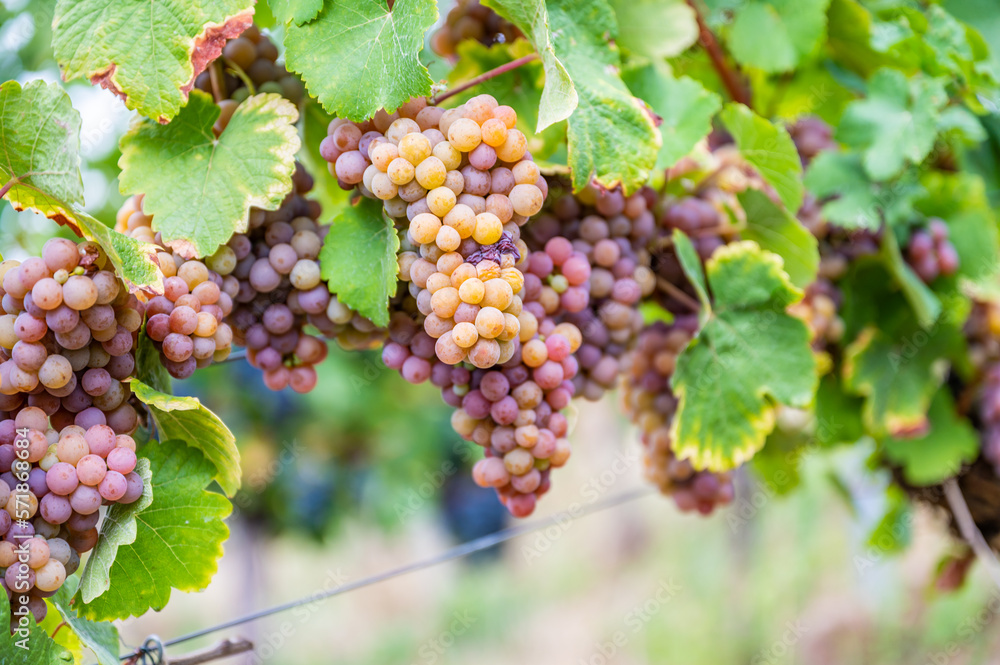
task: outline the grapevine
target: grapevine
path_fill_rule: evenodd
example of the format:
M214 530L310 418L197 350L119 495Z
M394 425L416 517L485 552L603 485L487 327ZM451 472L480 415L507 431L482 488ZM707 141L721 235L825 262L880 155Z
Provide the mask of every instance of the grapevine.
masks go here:
M440 17L433 2L301 2L155 3L143 13L122 3L59 0L29 52L4 61L49 67L37 81L25 70L0 87L0 195L6 202L0 261L0 589L10 632L0 631L0 664L29 641L44 663L72 662L77 643L96 653L100 665L149 656L142 649L121 658L115 621L162 609L173 591L202 591L216 574L241 484L251 477L240 458L261 443L242 440L194 394L201 381L245 384L244 410L258 384L282 408L367 390L378 375L440 398L450 427L433 434L461 474L436 485L452 518L468 496L513 519L561 509L574 484L569 468L582 451L573 415L600 401L618 406L623 433L612 445L640 452L644 479L684 513L731 518L779 476L805 482L802 458L842 448L864 461L864 478L837 479L845 495L863 483L879 489L879 536L917 504L937 506L959 548L942 562L938 589L958 589L976 557L997 568L1000 474L1000 236L998 232L995 28L961 3L743 3L709 10L700 3L457 1ZM136 116L126 128L101 125L97 142L88 109L82 117L56 75L101 87ZM328 471L345 456L378 458L363 435L318 451ZM337 471L357 500L376 502L354 458ZM293 484L310 464L299 459L271 474ZM94 145L114 134L113 159L96 159ZM95 173L117 185L121 199L97 190ZM35 225L30 210L60 227Z

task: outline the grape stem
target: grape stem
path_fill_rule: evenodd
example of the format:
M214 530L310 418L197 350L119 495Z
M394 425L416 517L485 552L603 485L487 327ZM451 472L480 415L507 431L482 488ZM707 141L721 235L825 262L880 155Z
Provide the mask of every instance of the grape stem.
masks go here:
M705 21L701 11L694 0L685 0L694 13L699 31L699 42L705 50L731 98L735 101L751 107L751 97L749 91L740 78L739 74L731 68L727 62L720 44Z
M218 61L214 61L209 67L210 82L213 96L216 103L218 103L224 99L222 92L222 84Z
M431 104L436 105L449 98L493 78L513 70L523 65L538 59L537 53L532 53L490 70L451 89L443 92L435 96L431 99Z
M679 301L686 306L692 311L697 312L700 308L700 303L685 292L669 282L669 281L661 277L657 278L657 286L669 295Z
M9 191L14 185L18 183L18 178L13 177L0 188L0 199L4 198Z
M955 478L946 479L943 485L945 495L963 537L969 544L982 564L987 570L996 585L1000 588L1000 564L971 515L968 505Z

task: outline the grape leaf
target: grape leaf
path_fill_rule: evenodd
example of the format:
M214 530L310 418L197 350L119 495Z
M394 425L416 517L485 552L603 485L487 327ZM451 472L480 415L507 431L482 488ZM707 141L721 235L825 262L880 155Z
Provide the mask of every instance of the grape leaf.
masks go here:
M636 190L644 183L655 166L661 142L650 114L639 100L632 96L618 74L620 55L613 42L617 32L615 17L606 0L552 0L548 5L553 31L560 36L555 42L556 53L566 66L579 94L579 104L569 120L568 133L568 150L573 188L578 191L594 179L609 190L621 184L626 193Z
M865 433L861 415L863 402L860 398L846 394L841 380L834 372L824 376L820 381L816 396L815 407L816 426L814 436L817 444L824 447L830 447L840 444L852 444L859 440Z
M722 122L733 137L743 157L756 168L765 181L773 187L788 211L797 212L803 200L802 171L801 163L794 145L786 130L759 116L742 104L728 103L719 116Z
M317 19L304 25L289 24L284 38L286 66L301 75L311 95L317 98L326 110L336 115L353 120L369 119L381 108L391 112L413 97L429 95L432 79L418 56L424 43L424 33L436 22L437 10L435 0L397 0L390 11L385 0L355 0L351 2L327 0Z
M155 261L156 248L152 245L139 242L113 230L80 209L84 202L79 153L81 120L68 95L58 84L33 81L22 87L14 80L0 85L0 141L4 154L0 167L7 199L16 210L30 209L74 230L77 234L101 245L118 273L125 281L131 291L148 290L162 293L162 277Z
M669 168L693 149L695 145L711 131L711 119L721 106L721 100L718 95L707 90L699 82L687 77L676 78L662 65L649 64L641 66L625 68L622 78L633 94L645 101L662 120L659 129L662 141L656 165L657 170Z
M17 81L8 81L0 85L0 138L3 144L4 157L0 167L8 200L19 210L32 208L54 219L58 214L70 215L69 206L82 206L84 202L79 153L81 118L72 105L69 95L56 83L46 83L40 80L27 83L23 88Z
M18 628L25 632L12 635L6 628L0 631L0 665L74 665L75 661L71 651L53 641L34 621L29 614L29 618L22 617L26 623ZM11 605L5 597L0 604L0 625L8 626L11 619Z
M134 377L143 383L162 393L171 393L171 378L160 359L160 353L151 339L145 333L145 328L143 334L139 335L139 339L136 349L136 356Z
M88 559L80 578L79 590L83 603L90 603L109 589L111 582L111 571L120 547L134 543L137 537L137 516L148 508L154 500L152 474L149 459L142 457L138 461L135 471L144 481L143 495L132 504L115 504L108 511L101 526L100 535L98 542Z
M130 384L137 398L149 407L161 440L181 440L201 451L215 467L215 478L227 496L234 496L241 483L240 456L232 433L221 420L195 397L175 396L160 392L133 377Z
M776 204L763 192L751 189L739 194L738 199L746 215L746 228L740 233L743 239L755 241L763 249L782 256L784 267L792 283L803 289L815 279L819 263L818 243L816 239L798 220Z
M680 229L674 229L672 239L678 259L682 269L695 291L702 306L701 316L706 316L711 313L711 306L705 281L705 277L700 258L690 238Z
M743 65L758 68L769 73L786 72L796 67L802 60L816 51L825 34L828 0L750 0L737 11L731 25L728 44L734 58Z
M62 617L50 598L47 602L47 614L44 620L39 624L39 628L46 634L60 647L69 651L72 657L71 663L78 664L84 662L84 648L79 638L74 631L65 627L57 632L57 628L63 623Z
M461 104L477 94L489 94L514 109L517 114L517 127L525 134L532 157L543 168L547 167L565 166L565 152L566 122L559 122L538 133L535 129L545 75L540 62L530 62L488 80L451 98L448 103ZM458 61L448 75L449 82L456 85L533 52L531 44L520 38L509 44L498 44L488 47L475 40L463 40L457 45ZM547 161L557 152L553 162Z
M324 0L268 0L268 4L276 20L283 25L293 21L298 27L315 19L323 8Z
M78 580L74 577L69 577L56 594L50 599L50 603L58 610L58 614L83 645L92 651L96 655L99 665L119 665L119 636L117 628L111 623L96 623L77 616L75 609L70 605L72 597L76 593L78 586ZM144 460L147 474L143 477L148 481L148 462Z
M864 229L875 231L880 227L883 219L891 226L903 222L909 222L915 214L913 207L914 200L923 192L923 188L917 183L906 177L887 183L876 183L869 178L864 169L861 155L855 152L841 152L825 151L811 162L804 181L807 189L820 199L834 197L823 204L823 214L831 224L847 229Z
M545 80L538 106L538 122L536 131L540 133L552 125L568 118L578 106L579 98L573 80L564 65L557 56L553 45L554 39L550 28L548 11L544 0L484 0L483 4L494 9L498 14L518 27L532 44L539 55L545 72Z
M844 366L844 381L847 389L865 398L863 416L868 431L876 437L890 435L901 438L919 436L926 432L928 426L927 411L933 396L941 384L945 367L940 360L944 335L930 334L894 339L874 328L867 328L845 349Z
M153 228L161 234L164 242L187 258L210 256L235 233L246 231L250 207L276 210L291 189L295 155L301 144L294 125L298 116L295 106L276 94L260 94L249 98L239 105L224 132L216 139L211 128L221 112L210 96L195 90L189 103L172 123L163 126L147 120L132 128L121 140L120 189L123 194L144 193L143 210L153 216Z
M148 458L152 472L153 503L135 516L136 535L133 542L120 544L110 571L110 586L103 594L78 608L79 614L93 620L110 620L142 615L149 609L161 610L168 602L173 588L183 591L199 591L209 584L217 569L229 531L224 521L233 508L223 496L205 489L216 469L197 449L178 439L158 444L151 443L143 447L142 454Z
M884 263L899 285L904 295L911 306L921 326L927 328L934 324L941 312L941 302L931 289L919 278L909 264L903 258L895 234L891 229L887 229L882 237L881 256Z
M919 486L935 485L950 477L957 475L963 464L971 462L978 456L980 444L978 434L966 418L959 416L955 411L953 400L948 390L942 389L937 392L929 407L928 417L930 429L926 435L916 439L900 439L889 437L883 443L883 451L886 458L902 467L904 476L908 483Z
M680 55L697 41L699 31L693 9L682 0L610 0L620 26L617 43L628 54L653 61Z
M867 542L868 547L883 555L901 552L911 542L913 518L910 511L910 504L907 493L895 484L888 484L885 490L884 513L869 535Z
M747 240L719 248L705 265L714 300L714 310L690 345L679 355L672 385L679 402L672 429L675 453L682 458L689 458L695 467L721 471L733 468L750 459L764 444L775 423L776 403L805 408L812 400L817 384L816 363L809 345L809 333L804 323L786 313L785 308L801 297L801 292L789 282L778 256Z
M59 0L53 19L53 49L65 80L83 77L110 90L124 100L127 107L162 122L172 119L185 103L196 78L212 60L220 55L226 40L236 37L252 24L253 0L160 0Z
M934 144L940 110L948 100L942 80L919 76L908 79L903 73L890 69L882 69L875 73L869 83L868 97L853 102L846 108L836 132L837 139L846 144L863 150L863 161L866 172L874 180L886 180L898 175L908 162L919 163L929 154Z
M398 268L396 258L399 242L393 223L384 215L380 201L363 198L356 205L345 207L333 221L320 255L322 278L327 281L331 292L336 294L338 299L379 326L389 325L388 300L395 293Z

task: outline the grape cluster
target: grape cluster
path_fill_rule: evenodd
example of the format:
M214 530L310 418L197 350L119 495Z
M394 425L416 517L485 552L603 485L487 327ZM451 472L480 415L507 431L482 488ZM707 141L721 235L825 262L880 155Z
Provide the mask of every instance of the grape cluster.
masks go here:
M144 316L144 306L124 288L112 272L102 269L108 260L94 243L80 244L56 237L45 244L42 257L0 263L2 306L5 313L0 319L0 414L14 412L25 405L39 407L50 417L56 430L75 424L87 428L96 424L109 425L119 434L130 434L138 425L138 413L130 403L131 391L127 382L135 367L134 344Z
M927 229L921 228L913 231L906 248L906 259L920 278L927 284L941 276L953 275L959 267L959 258L955 248L949 239L949 232L947 224L939 218L933 218L928 221Z
M444 23L431 38L430 44L435 53L443 57L455 57L457 44L465 40L474 39L487 46L499 43L508 43L522 36L521 32L511 23L501 17L491 9L482 5L478 0L458 0L457 4L449 11Z
M996 473L1000 474L1000 362L994 362L986 367L981 388L980 387L978 413L980 430L982 457L992 465Z
M651 259L648 248L657 230L652 208L656 201L655 193L647 188L626 198L620 191L589 187L575 195L565 194L556 200L549 212L534 222L529 229L530 247L567 246L591 267L588 283L589 295L587 305L576 309L564 301L562 320L572 323L582 331L583 343L576 355L582 369L574 380L578 394L589 400L598 400L618 382L621 357L631 345L642 326L642 318L638 308L641 299L652 294L656 286L655 276L650 268Z
M695 510L706 515L712 512L716 506L730 504L734 497L734 488L730 474L695 470L689 461L678 459L672 451L670 430L677 403L669 384L679 354L687 345L697 329L697 318L691 315L677 317L672 325L657 322L645 328L640 334L635 349L626 356L623 386L623 400L626 412L640 430L645 454L645 472L648 479L660 488L663 493L673 497L679 509L684 512Z
M809 330L813 348L817 351L825 351L829 344L838 342L843 338L845 324L838 314L838 310L842 297L840 290L828 279L819 276L815 281L806 287L802 300L788 307L788 313L799 318L805 322Z
M221 112L214 128L216 136L225 128L239 104L253 93L276 93L297 104L305 97L304 87L300 79L287 71L283 65L277 62L279 54L277 46L254 24L237 38L227 42L223 50L221 61L227 69L219 78L220 94L226 98L217 102ZM211 95L213 91L210 70L205 70L195 79L195 87ZM209 64L209 68L216 67L217 61Z
M80 555L94 547L96 540L100 505L134 501L142 494L143 482L134 471L136 464L135 442L130 435L139 425L128 382L135 368L134 346L145 308L105 267L107 258L96 245L55 238L45 244L41 257L0 263L0 291L4 313L0 320L0 584L16 612L25 604L38 622L46 615L45 599L55 593L80 564Z
M817 155L826 150L836 149L837 145L833 138L833 128L820 119L809 115L801 118L787 128L802 162L804 166L808 165Z
M239 281L235 308L229 320L234 330L236 343L246 347L250 364L261 370L268 388L277 391L289 386L297 392L305 393L315 388L317 381L315 366L326 358L329 349L322 338L306 333L306 326L311 323L325 336L338 339L343 346L357 349L369 344L377 327L338 301L322 278L318 259L329 227L319 225L320 205L304 196L313 186L313 180L299 164L293 178L295 188L276 211L251 210L248 233L235 235L218 256L225 256L225 265L217 268Z
M141 194L127 200L117 214L116 229L140 241L158 245L157 261L164 278L164 294L152 297L146 305L147 322L145 333L155 344L160 352L162 364L174 378L182 379L190 377L197 368L223 361L232 353L233 331L225 319L233 310L238 284L235 279L225 279L208 265L226 265L227 256L221 251L205 261L186 259L166 246L152 227L153 217L143 212Z

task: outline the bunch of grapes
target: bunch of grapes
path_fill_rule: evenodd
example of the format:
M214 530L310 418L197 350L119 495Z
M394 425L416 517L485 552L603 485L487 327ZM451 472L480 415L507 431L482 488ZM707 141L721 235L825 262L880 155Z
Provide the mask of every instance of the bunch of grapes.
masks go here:
M839 289L828 279L820 277L806 288L802 300L788 307L788 313L799 318L805 322L809 330L814 350L823 352L831 344L839 342L843 336L845 323L837 314L842 297Z
M293 179L295 188L276 211L251 210L248 233L235 235L210 263L219 263L218 258L224 257L224 264L215 267L238 282L234 311L228 320L233 327L236 343L246 347L248 362L263 372L265 385L276 392L290 386L300 394L313 390L318 382L315 367L327 357L328 347L322 338L306 333L306 326L311 323L325 336L338 339L343 346L356 349L371 344L380 334L372 323L338 301L322 278L318 259L329 227L319 225L320 206L304 196L313 186L313 180L299 164Z
M689 461L678 459L672 451L671 424L678 403L670 387L670 379L674 371L678 355L687 345L696 331L698 323L695 315L677 316L671 326L659 321L641 331L635 350L626 356L623 386L623 399L626 412L640 430L645 454L645 472L648 479L660 488L662 492L673 497L679 509L684 512L695 510L706 515L712 512L717 505L728 505L734 498L734 488L730 474L695 470Z
M836 149L837 145L833 138L833 129L821 119L805 115L787 128L802 162L805 167L820 153L827 150Z
M134 471L137 461L132 433L138 426L138 413L130 402L129 380L135 368L135 339L143 319L143 305L105 267L107 258L96 245L56 238L46 242L41 257L0 263L0 294L5 315L0 316L0 582L16 613L24 603L38 622L46 615L45 599L55 593L80 564L80 555L96 545L100 505L134 501L142 494L143 482Z
M947 224L939 218L931 218L928 222L926 229L922 228L914 230L910 237L905 252L907 261L922 280L926 283L932 282L940 276L946 276L954 274L959 266L959 258L955 248L949 239L949 232Z
M508 43L522 36L521 32L511 23L502 18L491 9L482 5L478 0L458 0L457 4L449 11L444 23L432 36L430 44L435 53L443 57L455 57L457 44L464 40L475 39L487 47L497 43Z
M97 424L110 426L119 434L131 434L138 425L138 414L130 402L131 390L127 382L135 367L134 351L137 332L143 321L144 305L123 286L112 272L102 269L108 259L94 243L78 244L56 237L45 244L41 258L30 258L22 263L7 261L0 263L2 306L5 313L0 320L0 413L12 413L26 405L41 408L51 419L57 431L74 424L87 428Z
M232 312L239 285L235 279L225 279L208 265L227 266L228 254L222 249L206 261L188 260L166 246L152 227L153 217L143 212L141 194L127 200L117 214L116 229L138 240L159 246L157 260L164 279L164 294L152 297L146 305L147 323L144 333L156 344L163 365L174 378L182 379L190 377L197 368L225 360L232 352L233 332L224 319Z
M237 38L227 42L223 50L221 61L228 70L218 76L219 94L226 98L218 101L221 113L214 127L217 136L228 123L239 104L253 93L276 93L298 105L304 97L304 86L298 77L290 73L277 61L279 54L277 46L253 24ZM195 87L210 94L214 93L210 69L219 66L215 61L195 79Z
M582 332L583 343L576 355L582 369L574 380L578 394L589 400L598 400L617 383L621 357L631 345L642 326L642 317L638 310L639 302L655 290L656 280L650 266L651 259L648 248L657 230L651 207L656 201L655 193L647 188L626 198L621 191L590 187L575 195L565 194L555 201L551 211L534 222L529 229L530 247L543 246L547 255L553 247L571 249L574 255L591 267L588 283L589 295L585 307L572 307L577 302L562 302L563 320L572 323Z

